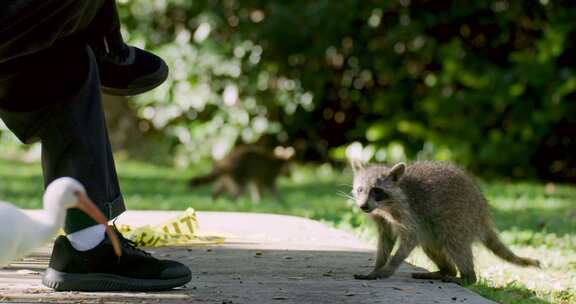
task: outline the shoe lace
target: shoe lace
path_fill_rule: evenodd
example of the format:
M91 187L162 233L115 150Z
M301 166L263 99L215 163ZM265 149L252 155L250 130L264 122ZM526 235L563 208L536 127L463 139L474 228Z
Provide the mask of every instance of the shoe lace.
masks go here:
M113 223L113 229L114 231L117 235L119 239L122 249L130 253L139 255L150 256L151 254L137 247L138 243L134 241L125 238L119 230L116 225L115 220Z

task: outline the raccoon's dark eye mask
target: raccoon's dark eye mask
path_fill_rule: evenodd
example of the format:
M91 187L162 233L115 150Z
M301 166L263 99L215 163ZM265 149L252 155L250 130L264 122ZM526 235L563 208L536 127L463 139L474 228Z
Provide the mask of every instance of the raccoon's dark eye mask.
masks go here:
M370 194L373 198L374 200L379 202L382 201L386 200L390 198L389 194L387 193L383 190L375 187L370 190Z

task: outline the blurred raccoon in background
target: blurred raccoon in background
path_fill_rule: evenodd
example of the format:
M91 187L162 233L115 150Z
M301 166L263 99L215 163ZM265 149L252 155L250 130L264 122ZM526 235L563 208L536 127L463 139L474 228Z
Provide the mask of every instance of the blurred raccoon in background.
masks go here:
M276 182L279 176L284 175L288 175L289 169L289 163L294 155L294 149L290 147L286 148L278 146L272 152L260 146L252 145L242 145L236 147L227 155L223 159L215 161L211 172L206 175L192 178L189 182L189 186L192 188L210 183L213 183L212 198L215 199L225 192L236 200L248 187L250 192L251 198L254 202L259 202L264 192L267 191L273 194L277 200L283 202L277 189Z

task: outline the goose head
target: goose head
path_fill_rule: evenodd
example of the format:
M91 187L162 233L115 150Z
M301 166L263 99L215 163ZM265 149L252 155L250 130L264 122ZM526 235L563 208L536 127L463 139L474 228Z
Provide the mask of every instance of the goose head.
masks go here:
M77 208L85 213L93 219L96 223L106 225L106 232L109 236L117 256L121 256L121 247L117 236L108 225L108 219L98 208L87 195L84 186L79 182L73 178L69 177L61 177L50 183L43 196L44 208L47 212L63 222L66 211L71 208Z

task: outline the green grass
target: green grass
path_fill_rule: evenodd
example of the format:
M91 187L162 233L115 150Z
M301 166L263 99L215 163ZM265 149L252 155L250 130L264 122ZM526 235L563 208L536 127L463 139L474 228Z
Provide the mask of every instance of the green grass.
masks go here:
M522 268L503 262L480 246L475 250L477 269L481 278L480 282L470 288L486 297L502 303L576 303L576 197L576 187L530 183L498 183L482 183L483 189L491 203L495 221L505 242L518 254L540 259L544 265L542 269ZM289 214L320 220L337 227L351 231L368 240L374 240L374 234L366 218L350 205L338 192L348 192L351 177L349 172L336 172L328 166L312 167L299 167L290 178L281 179L280 189L286 204L280 204L267 196L260 204L254 204L246 197L234 201L224 198L213 202L210 198L210 190L207 186L191 192L184 183L193 173L189 171L132 162L120 161L118 170L121 178L121 184L129 209L181 210L191 206L198 210L243 211ZM25 208L39 208L42 189L41 171L38 164L25 164L20 162L0 159L0 198ZM417 251L409 258L410 262L430 270L434 268L421 252Z

